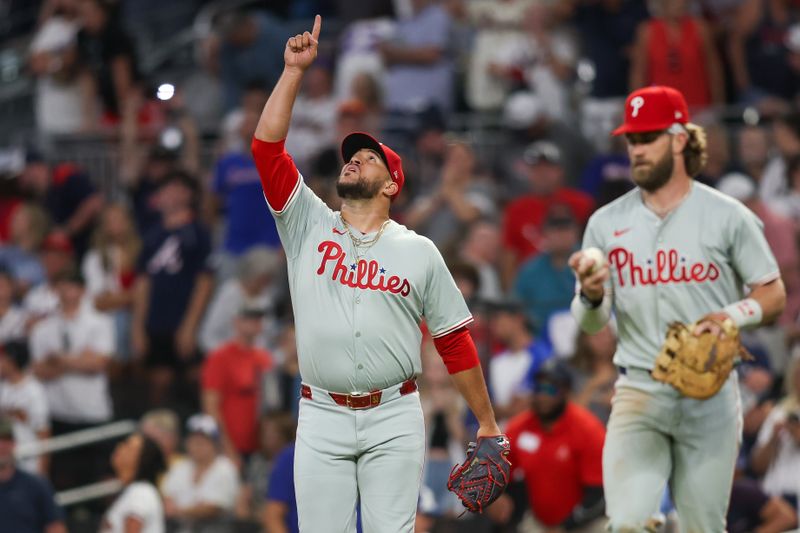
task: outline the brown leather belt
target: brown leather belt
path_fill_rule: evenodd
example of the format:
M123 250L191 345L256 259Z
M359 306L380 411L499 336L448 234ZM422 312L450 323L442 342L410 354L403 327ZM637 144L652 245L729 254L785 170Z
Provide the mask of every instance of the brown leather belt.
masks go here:
M352 394L346 394L331 392L327 392L336 404L355 410L368 409L379 405L383 394L383 390L377 390L366 393ZM402 383L399 390L401 396L416 392L417 388L416 378L412 378ZM312 399L312 392L310 387L306 384L302 384L301 389L301 397L308 399Z

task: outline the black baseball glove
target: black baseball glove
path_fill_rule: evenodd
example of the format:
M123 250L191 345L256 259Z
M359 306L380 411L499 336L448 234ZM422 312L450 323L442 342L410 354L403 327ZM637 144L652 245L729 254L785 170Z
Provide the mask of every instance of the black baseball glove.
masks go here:
M504 435L478 438L477 443L471 443L467 451L467 458L463 464L454 466L448 481L448 489L455 493L469 511L480 513L503 493L509 481L511 463L508 457L510 450L510 444L508 438Z

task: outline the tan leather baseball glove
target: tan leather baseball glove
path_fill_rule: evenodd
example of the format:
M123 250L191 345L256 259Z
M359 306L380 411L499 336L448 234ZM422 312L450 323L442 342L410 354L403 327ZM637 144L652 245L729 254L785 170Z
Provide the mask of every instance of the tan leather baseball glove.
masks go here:
M724 384L738 359L751 360L752 356L741 346L738 327L729 319L720 321L706 317L696 322L688 325L677 322L670 324L665 341L656 360L655 368L650 372L654 379L671 385L687 397L703 400L714 396ZM719 326L719 334L708 331L695 335L693 332L698 324L709 320Z

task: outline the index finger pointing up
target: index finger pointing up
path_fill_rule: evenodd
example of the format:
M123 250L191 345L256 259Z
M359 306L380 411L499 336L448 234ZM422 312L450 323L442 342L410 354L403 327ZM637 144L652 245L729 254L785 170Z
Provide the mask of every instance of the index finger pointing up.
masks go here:
M318 41L319 35L320 35L321 25L321 20L322 20L320 15L316 15L315 18L313 27L312 32L312 37L315 42Z

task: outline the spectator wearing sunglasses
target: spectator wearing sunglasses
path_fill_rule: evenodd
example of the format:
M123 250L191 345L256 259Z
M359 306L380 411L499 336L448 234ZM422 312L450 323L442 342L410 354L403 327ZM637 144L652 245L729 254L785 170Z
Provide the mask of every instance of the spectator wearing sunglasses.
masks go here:
M567 531L602 531L604 504L602 484L602 448L606 432L600 421L587 410L569 400L572 378L569 368L555 357L544 362L535 375L535 384L530 409L512 418L508 423L507 434L511 442L512 477L517 480L523 477L531 518L541 528L546 530L557 529ZM503 496L498 504L489 508L490 517L499 522L506 522L513 513L513 504L509 496Z

